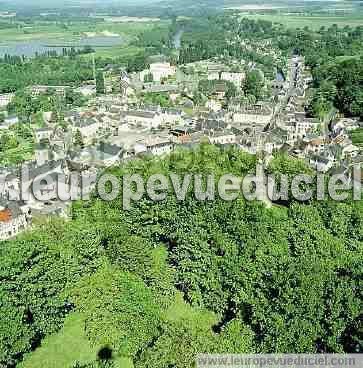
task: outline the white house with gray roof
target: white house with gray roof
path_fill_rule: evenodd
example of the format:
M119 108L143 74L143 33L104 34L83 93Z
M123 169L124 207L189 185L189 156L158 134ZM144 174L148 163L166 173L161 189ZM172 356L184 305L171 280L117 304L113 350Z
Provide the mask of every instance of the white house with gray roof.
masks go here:
M128 110L130 111L125 112L124 118L127 123L131 125L137 126L141 126L147 129L157 128L159 126L164 122L160 113L156 111Z

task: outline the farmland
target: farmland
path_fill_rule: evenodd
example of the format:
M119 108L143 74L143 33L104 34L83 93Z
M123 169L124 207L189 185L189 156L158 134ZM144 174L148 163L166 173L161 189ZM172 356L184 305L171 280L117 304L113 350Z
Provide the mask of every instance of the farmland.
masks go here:
M19 24L18 27L12 27L0 29L0 44L13 44L30 41L39 40L45 44L62 45L78 41L81 39L89 38L91 46L92 44L92 37L96 37L100 36L114 38L111 36L119 36L121 39L121 44L105 47L97 47L96 52L97 56L108 57L115 57L124 54L135 54L138 50L132 43L136 40L139 35L145 32L150 31L157 26L167 26L169 21L163 21L157 22L154 20L139 22L140 21L124 22L112 22L92 20L88 22L35 22L30 25Z
M336 24L340 27L348 26L353 27L363 25L363 17L361 16L350 15L342 16L321 16L303 15L305 14L297 15L289 15L285 13L279 14L245 14L241 15L241 16L253 19L260 19L273 22L274 23L279 23L291 28L300 28L309 27L310 29L317 30L323 26L327 28L334 24Z

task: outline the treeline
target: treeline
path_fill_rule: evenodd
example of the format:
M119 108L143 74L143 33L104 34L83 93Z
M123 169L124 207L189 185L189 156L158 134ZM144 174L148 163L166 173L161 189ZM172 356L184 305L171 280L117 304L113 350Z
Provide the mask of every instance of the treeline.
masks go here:
M70 47L70 48L63 47L61 51L59 51L56 49L49 50L42 53L36 52L33 58L31 58L24 55L21 56L5 54L2 59L0 57L0 63L12 64L13 65L27 62L31 62L31 60L39 58L56 58L61 56L66 57L74 58L79 55L94 53L96 51L90 46L85 46L81 48Z
M363 351L360 338L362 300L360 295L363 265L363 202L286 203L286 207L266 208L258 202L248 202L241 198L231 202L219 201L197 202L189 193L185 201L177 201L173 194L161 202L152 202L146 198L134 204L132 211L123 211L121 198L105 203L96 196L89 202L78 203L73 207L73 220L66 223L51 221L35 231L3 244L0 248L0 293L2 302L0 306L0 361L7 366L14 366L24 354L39 347L45 337L62 330L64 320L75 313L82 316L82 330L89 341L102 352L109 351L105 360L109 367L117 367L116 358L123 356L132 360L136 368L193 367L196 354L201 352L228 353L279 352L302 353ZM129 173L139 173L145 177L155 173L197 173L214 174L217 178L226 173L242 175L255 171L256 157L234 149L223 150L210 145L203 145L194 151L176 151L166 159L146 158L131 163L126 167L111 168L109 172L120 177ZM270 169L291 174L304 168L304 163L280 157L272 161ZM74 362L73 367L92 367L92 362ZM65 340L64 351L72 351ZM39 361L36 366L42 367L47 363ZM46 356L48 366L52 357Z
M363 119L363 58L353 58L343 61L337 61L327 65L316 66L313 71L314 80L316 89L310 105L312 112L317 116L323 112L327 112L334 107L346 115L352 117L359 117Z
M75 85L93 78L93 69L91 61L80 58L48 57L38 57L22 63L21 58L10 57L9 62L4 62L0 63L0 93L5 93L14 92L34 84L49 85Z

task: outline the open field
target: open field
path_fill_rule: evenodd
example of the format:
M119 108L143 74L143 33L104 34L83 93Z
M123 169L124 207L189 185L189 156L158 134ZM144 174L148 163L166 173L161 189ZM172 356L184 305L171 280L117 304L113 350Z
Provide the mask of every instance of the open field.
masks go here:
M47 39L59 39L65 41L72 41L89 33L95 33L100 34L103 32L107 32L127 37L133 37L145 31L152 29L157 24L163 23L161 22L151 22L113 23L109 22L89 23L77 23L64 26L63 24L45 23L35 24L31 26L17 28L1 29L0 32L0 39L2 43L17 41L24 41L38 39L36 40Z
M291 28L303 28L306 26L312 29L318 30L322 26L328 27L336 23L340 27L348 26L353 27L363 25L363 16L348 15L346 16L328 16L294 15L289 15L285 13L279 14L244 14L240 16L253 19L261 19L269 21L276 23L279 23Z
M363 147L363 128L355 130L351 133L351 137L353 144L358 146Z
M100 47L96 47L96 55L104 57L115 57L127 54L135 54L140 49L130 45L137 36L152 29L156 26L163 25L167 25L169 21L163 21L157 22L153 21L147 22L125 22L117 23L104 21L106 22L85 22L63 25L65 24L45 23L36 23L31 26L16 28L0 29L0 44L10 44L37 40L45 44L58 45L63 45L67 43L74 42L90 37L90 45L92 45L92 37L104 37L121 36L121 43L114 46Z
M133 56L137 54L142 51L143 51L143 48L132 46L125 45L125 46L101 47L95 48L95 55L98 57L107 58L111 58L126 57ZM85 54L87 55L82 55L82 57L89 59L91 59L93 55L89 54Z
M28 354L18 368L60 368L71 367L77 362L84 364L90 363L96 361L98 352L101 347L92 345L85 334L84 325L85 322L82 314L75 313L68 316L64 324L64 328L57 333L46 338L40 347L32 353ZM113 361L115 368L134 368L131 359L124 357L115 357Z
M28 355L20 366L22 368L50 368L48 367L58 368L71 367L75 361L85 364L94 361L97 356L97 348L91 346L84 332L84 321L81 315L75 314L68 317L62 330L56 334L46 338L41 347L34 352Z

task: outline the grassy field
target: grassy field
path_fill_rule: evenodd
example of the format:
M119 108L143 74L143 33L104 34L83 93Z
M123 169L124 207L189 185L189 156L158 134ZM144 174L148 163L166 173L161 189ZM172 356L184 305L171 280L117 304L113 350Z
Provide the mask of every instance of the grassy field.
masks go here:
M97 355L97 348L91 346L87 338L84 333L84 320L80 314L73 314L68 317L63 328L60 332L45 339L40 348L27 356L19 368L60 368L71 367L75 361L82 363L86 363L94 361Z
M24 360L19 366L19 368L70 368L77 362L84 364L90 363L96 361L98 352L101 347L92 346L85 334L84 321L82 315L78 313L74 313L67 318L61 331L45 339L41 346L34 352L27 355ZM114 362L116 368L133 368L132 362L129 358L121 357L115 357Z
M112 33L116 33L121 36L132 37L151 29L157 24L166 23L164 22L134 22L114 23L108 22L88 23L82 22L64 26L63 24L56 24L52 22L46 23L36 23L30 26L23 26L16 28L0 29L0 39L2 43L14 41L25 41L31 39L35 39L39 40L44 39L58 39L64 41L71 41L78 38L87 32L93 33L94 32L99 33L104 31L108 31Z
M336 57L336 61L337 60L340 62L353 59L358 59L362 57L363 55L363 54L360 54L356 55L348 55L340 56Z
M218 316L212 312L206 310L194 308L187 304L183 299L183 295L178 292L175 297L174 303L170 305L164 316L166 320L175 322L183 319L187 320L189 319L192 321L198 321L201 323L211 326L215 325L219 320Z
M5 29L0 29L0 44L4 44L34 40L39 40L56 45L76 41L87 36L85 34L100 36L105 32L121 36L122 40L122 45L107 47L95 47L97 56L110 57L114 57L129 54L135 54L141 50L131 45L132 41L141 33L151 31L155 26L168 25L169 21L160 21L158 22L124 22L120 23L106 22L89 23L83 22L65 26L61 24L49 23L37 23L31 26ZM92 40L90 37L90 45Z
M99 47L95 48L95 52L96 56L100 57L109 58L113 58L131 56L135 55L139 52L143 50L143 48L138 47L130 45L126 45L124 46L118 46L108 47L102 48L104 47ZM83 58L89 59L93 58L91 54L85 54L87 55L82 55Z
M354 130L351 134L351 137L353 144L358 146L363 147L363 128L359 128L361 129Z
M337 24L340 28L348 25L352 27L363 25L363 16L348 15L346 16L323 16L287 15L283 14L279 15L275 14L249 14L247 15L241 15L241 17L245 17L255 19L261 19L273 22L282 24L290 28L303 28L306 26L311 29L318 30L322 26L329 27L334 24Z

